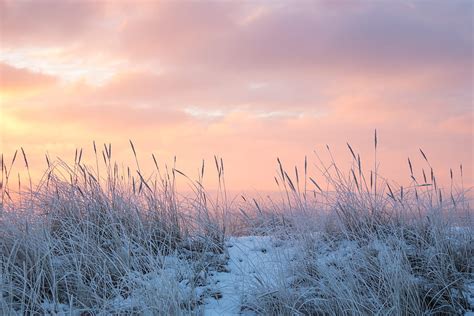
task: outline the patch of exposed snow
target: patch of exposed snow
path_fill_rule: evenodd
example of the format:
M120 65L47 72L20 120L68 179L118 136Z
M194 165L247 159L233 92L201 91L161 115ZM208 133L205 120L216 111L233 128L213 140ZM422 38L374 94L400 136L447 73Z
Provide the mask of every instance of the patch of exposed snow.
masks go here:
M250 289L261 284L270 284L276 280L281 279L279 273L285 273L288 263L292 256L292 248L287 246L282 246L281 242L272 237L266 236L248 236L242 237L230 238L227 242L227 246L229 258L227 269L229 271L216 272L211 276L211 280L214 293L210 297L206 299L204 310L204 315L208 316L219 315L252 315L249 311L241 312L243 293L250 293Z
M466 312L465 315L466 316L474 316L474 282L473 282L467 285L467 299L470 306L470 311Z
M45 316L63 316L70 315L70 309L68 305L50 302L44 301L41 305L42 308Z

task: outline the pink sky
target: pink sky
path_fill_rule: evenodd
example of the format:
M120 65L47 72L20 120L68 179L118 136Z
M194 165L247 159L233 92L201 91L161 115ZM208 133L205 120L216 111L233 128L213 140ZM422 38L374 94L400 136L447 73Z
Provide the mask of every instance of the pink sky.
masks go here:
M0 0L0 112L1 134L0 151L10 160L16 148L24 147L35 170L44 169L44 152L73 161L75 148L85 147L85 158L92 162L92 142L113 144L115 158L120 161L131 162L128 139L134 140L143 164L151 165L151 152L168 164L176 154L179 168L194 178L203 158L211 165L214 153L225 160L228 186L234 189L275 190L276 157L280 157L287 165L302 164L305 155L314 162L313 150L322 151L328 143L343 166L351 160L345 144L350 141L368 164L372 164L373 129L379 132L381 168L385 175L402 183L410 181L406 157L411 157L417 168L423 164L417 148L423 148L441 179L447 181L450 166L458 173L459 164L464 163L464 184L473 185L473 1L250 1L246 2L60 1L18 1Z

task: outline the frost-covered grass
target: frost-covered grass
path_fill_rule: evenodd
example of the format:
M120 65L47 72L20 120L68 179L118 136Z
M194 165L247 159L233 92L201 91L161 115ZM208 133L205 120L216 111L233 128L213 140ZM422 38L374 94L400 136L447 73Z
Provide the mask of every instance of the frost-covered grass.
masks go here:
M462 314L474 309L472 302L474 278L474 235L471 209L464 188L456 185L451 170L451 184L447 191L436 184L436 176L424 152L420 152L428 168L428 173L421 169L419 181L410 159L408 163L412 182L408 188L394 189L395 185L377 174L377 166L367 174L362 168L359 157L349 145L349 150L353 158L353 167L346 173L340 170L333 159L326 164L318 157L322 183L332 189L326 190L314 178L309 179L316 188L314 194L318 201L308 202L308 191L300 189L301 178L295 169L295 177L290 177L281 164L278 181L286 198L281 216L286 216L286 224L280 226L279 235L293 248L296 255L279 265L287 273L279 273L281 279L255 282L254 292L246 293L242 308L264 315L270 314L287 315L385 315ZM259 212L271 212L272 207ZM307 175L305 171L304 176L305 188Z
M230 204L225 193L224 168L221 160L215 159L219 180L219 193L210 197L202 186L203 168L197 180L191 180L173 166L162 170L158 167L151 173L142 172L137 158L134 170L120 168L112 161L111 146L104 146L102 166L89 167L81 162L81 152L77 152L74 164L48 160L48 168L42 180L34 188L18 191L12 189L11 165L7 166L2 156L2 196L0 214L0 314L99 315L117 314L126 315L233 315L237 314L284 315L390 315L463 314L472 309L474 281L474 240L472 214L465 188L453 180L447 190L439 187L426 155L421 152L427 168L417 174L409 160L411 184L405 188L395 185L378 174L376 158L373 170L364 171L357 153L349 146L354 166L344 173L331 158L327 164L317 156L318 175L309 175L307 159L301 172L296 168L290 174L279 160L276 181L281 191L281 201L243 197L241 203ZM187 179L193 192L184 196L177 194L176 177ZM29 171L26 154L21 157Z
M161 173L158 167L146 180L141 172L119 172L117 165L111 162L111 148L106 146L103 155L105 170L91 169L80 163L80 152L73 167L60 161L48 163L48 170L36 189L17 192L9 189L10 169L2 162L2 201L0 219L0 314L71 314L75 315L116 314L174 315L198 313L203 300L210 291L206 288L208 272L225 264L223 253L224 230L222 218L225 211L219 204L210 204L199 183L195 182L195 194L184 199L178 197L175 188L175 178L178 171L174 169Z

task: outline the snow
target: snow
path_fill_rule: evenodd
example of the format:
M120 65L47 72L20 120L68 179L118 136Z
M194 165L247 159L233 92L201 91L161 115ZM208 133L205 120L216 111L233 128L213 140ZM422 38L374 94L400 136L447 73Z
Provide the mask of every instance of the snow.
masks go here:
M285 272L287 264L292 257L293 248L281 245L287 241L278 240L273 237L265 236L250 236L246 237L230 238L227 242L229 259L227 267L229 271L221 272L217 272L211 277L211 281L214 285L215 293L218 293L219 299L213 298L207 298L204 310L204 316L225 315L253 315L248 311L241 311L242 301L243 300L242 293L250 293L250 289L256 286L267 284L283 279L278 275Z
M46 302L43 302L41 307L43 308L44 314L46 316L65 316L70 314L69 310L70 312L69 306L62 304L53 303L44 301Z
M134 290L128 298L118 296L109 302L111 310L127 312L140 310L145 315L152 315L153 311L142 307L147 306L159 306L161 302L176 302L177 306L196 303L197 311L203 312L203 316L228 315L256 315L251 309L245 307L246 303L257 300L267 294L273 294L272 290L279 289L290 284L292 277L297 277L293 270L296 266L294 260L302 259L307 253L301 253L301 244L292 239L284 239L272 236L247 236L243 237L231 237L226 240L226 252L220 256L228 258L227 262L218 268L210 269L207 276L202 276L202 283L195 287L191 285L194 276L191 265L176 255L164 256L162 269L146 274L132 274L125 277ZM318 251L314 253L317 265L321 271L342 265L351 260L354 253L359 250L353 241L343 241L336 247L331 247L326 241L319 241L311 246L316 247ZM50 302L43 302L42 307L46 315L56 316L74 314L67 305ZM463 316L474 316L474 281L467 285L467 296L470 307ZM383 253L386 246L375 240L370 247ZM264 293L257 297L250 297L251 293Z
M473 282L468 285L467 286L467 291L468 289L467 296L468 302L470 306L471 311L465 313L465 316L474 316L474 282Z
M298 247L289 240L284 240L268 236L230 237L226 243L229 260L223 272L210 272L210 280L207 286L211 294L206 297L203 308L204 316L231 315L257 315L250 310L242 308L247 300L258 299L258 297L245 298L250 293L265 293L265 289L278 289L285 284L276 284L285 280L291 280L293 265L292 261L300 259L301 253L297 251ZM350 241L344 241L335 249L323 242L317 243L318 245L317 263L320 268L342 264L346 261L351 259L352 255L357 251L357 245ZM474 316L474 282L467 285L470 310L466 311L465 316ZM375 241L371 246L375 251L384 252L386 246Z

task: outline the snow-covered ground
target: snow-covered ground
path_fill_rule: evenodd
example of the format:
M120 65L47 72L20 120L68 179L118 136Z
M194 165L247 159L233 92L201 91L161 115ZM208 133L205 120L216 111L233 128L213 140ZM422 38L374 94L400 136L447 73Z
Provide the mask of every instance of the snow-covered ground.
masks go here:
M228 251L229 259L226 271L214 273L211 277L211 285L218 294L215 298L207 298L204 310L204 315L208 316L219 315L253 315L251 311L242 310L242 293L251 293L250 289L256 286L273 282L284 279L278 274L286 273L287 264L293 256L294 249L286 242L267 236L247 236L249 237L230 238L226 244Z
M204 316L225 315L257 315L253 311L245 307L246 295L253 293L262 293L262 287L270 285L271 289L280 287L276 283L291 277L291 261L298 259L297 247L289 240L282 240L274 237L264 236L247 236L243 237L232 237L226 243L229 258L226 267L220 272L211 272L208 287L214 295L205 299L203 308ZM346 241L336 252L325 249L318 260L323 264L328 264L333 261L338 261L347 256L347 250L355 247ZM467 286L467 296L471 309L465 315L474 316L474 282ZM251 297L250 300L257 301L259 297Z
M159 306L160 302L176 301L178 305L196 303L198 307L191 313L198 315L210 316L225 315L258 315L250 307L252 302L259 302L262 297L273 294L270 289L280 289L288 285L278 283L292 278L297 260L302 258L301 245L294 239L284 239L267 236L247 236L243 237L231 237L225 242L226 248L225 253L217 256L228 259L223 261L223 265L216 265L208 271L207 283L202 275L203 284L192 289L190 280L193 279L192 268L184 261L174 256L165 257L162 269L158 272L144 275L128 276L130 284L134 284L134 290L128 298L118 297L110 302L107 310L121 311L125 313L136 311L141 315L155 315L155 311L146 307L153 306ZM317 257L318 266L336 266L350 260L351 253L358 251L355 244L346 240L333 250L325 244L322 240L317 246L319 250ZM65 315L83 315L78 311L71 309L69 305L45 302L41 305L46 315L56 316ZM467 291L465 295L468 300L470 307L463 316L474 316L474 282L467 284ZM176 295L179 297L166 297ZM181 280L178 284L175 280Z
M474 280L472 283L467 286L468 287L468 291L467 295L468 297L468 301L470 305L471 309L471 311L465 313L465 316L474 316Z

